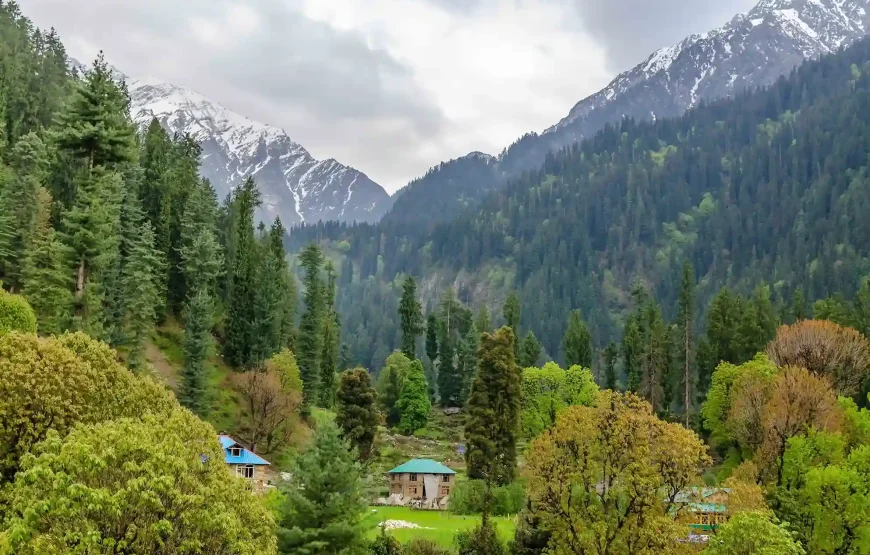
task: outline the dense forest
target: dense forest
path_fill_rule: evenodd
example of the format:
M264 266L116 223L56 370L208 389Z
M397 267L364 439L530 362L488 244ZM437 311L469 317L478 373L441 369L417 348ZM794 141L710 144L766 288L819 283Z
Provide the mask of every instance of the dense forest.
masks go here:
M706 311L723 286L749 297L758 287L768 287L775 314L784 318L795 297L811 302L831 296L853 297L868 269L868 230L860 223L870 200L867 173L870 42L864 41L848 49L804 65L766 89L694 109L682 117L643 124L627 120L565 150L550 155L541 169L523 175L452 220L433 229L385 220L380 225L315 224L290 230L290 250L320 239L341 266L339 308L355 338L349 345L352 359L375 366L398 344L393 303L401 275L416 275L429 308L450 287L470 307L488 306L494 314L511 289L523 299L521 326L540 337L546 355L562 360L560 344L572 310L580 310L589 324L597 348L622 339L624 318L633 307L632 291L640 284L661 304L665 318L674 318L684 264L689 261L696 273L695 333L703 333Z

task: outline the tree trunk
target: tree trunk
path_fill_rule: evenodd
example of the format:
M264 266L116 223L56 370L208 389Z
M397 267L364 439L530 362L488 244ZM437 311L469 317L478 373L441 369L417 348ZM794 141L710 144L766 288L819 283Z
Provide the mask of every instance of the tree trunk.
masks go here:
M76 294L76 299L79 300L83 297L83 290L85 283L85 259L81 258L77 273Z

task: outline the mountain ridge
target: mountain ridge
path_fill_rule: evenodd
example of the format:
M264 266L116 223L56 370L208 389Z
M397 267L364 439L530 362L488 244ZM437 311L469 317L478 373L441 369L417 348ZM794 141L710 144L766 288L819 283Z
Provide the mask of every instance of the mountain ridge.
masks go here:
M870 32L870 0L762 0L748 12L737 15L724 25L705 33L692 35L676 43L657 50L633 68L618 75L603 89L579 101L562 120L540 133L528 133L502 152L494 163L476 164L465 178L454 165L466 157L439 165L395 195L394 207L383 219L390 224L424 222L431 224L447 221L511 179L541 167L549 154L595 134L607 125L616 124L624 118L647 120L677 116L700 103L733 96L743 91L769 85L808 59L814 59L848 45ZM462 201L438 195L446 180L450 182L449 192ZM417 210L434 202L440 205L439 211Z
M202 146L201 174L210 180L221 199L249 176L255 177L264 202L258 210L257 218L268 222L279 216L286 225L329 220L348 222L376 222L389 209L393 200L384 189L359 170L342 164L333 158L316 160L305 147L290 138L283 129L248 118L191 89L153 77L135 78L115 69L116 76L126 82L131 101L131 118L141 128L146 128L155 117L171 134L191 134ZM71 65L81 70L88 67L73 59Z

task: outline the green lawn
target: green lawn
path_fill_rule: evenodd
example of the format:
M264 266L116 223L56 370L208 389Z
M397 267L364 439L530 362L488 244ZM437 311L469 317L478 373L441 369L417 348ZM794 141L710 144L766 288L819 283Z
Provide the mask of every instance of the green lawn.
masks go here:
M380 530L375 526L381 522L388 520L400 520L418 524L421 528L415 529L396 529L388 532L404 544L414 538L424 538L432 540L445 547L450 547L454 545L454 537L457 532L473 528L480 522L480 516L464 516L454 515L445 511L432 511L414 510L404 507L380 507L370 507L369 514L374 528L369 532L370 539L376 537ZM493 517L500 537L505 543L513 538L515 527L515 522L513 518L501 517Z

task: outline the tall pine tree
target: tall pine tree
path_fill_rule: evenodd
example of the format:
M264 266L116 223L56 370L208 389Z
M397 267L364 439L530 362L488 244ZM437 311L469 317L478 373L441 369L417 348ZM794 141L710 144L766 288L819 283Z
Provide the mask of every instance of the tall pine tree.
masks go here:
M515 361L513 343L513 331L508 328L503 328L492 334L484 333L481 337L479 367L468 403L465 431L467 445L466 458L469 478L483 479L498 485L510 483L514 477L516 466L516 446L521 406L521 371Z
M182 404L199 416L205 416L207 411L207 373L206 362L212 342L211 332L213 320L212 311L212 302L206 289L200 289L188 302L184 311L184 365L182 370L179 399Z
M299 260L304 271L303 284L305 288L304 299L305 309L300 322L297 344L297 356L303 385L304 401L306 406L315 404L318 400L321 377L321 359L323 352L323 323L325 315L325 286L322 281L321 274L324 258L319 246L315 244L310 244L299 254Z
M402 339L402 350L405 355L412 360L416 358L416 343L417 339L424 330L424 323L421 304L417 297L417 290L416 283L412 276L408 276L403 284L403 291L399 307L399 316L401 321Z
M693 404L694 377L692 372L694 351L693 321L695 297L695 273L691 264L687 261L684 266L677 308L677 360L681 369L681 381L683 397L682 401L684 413L685 425L689 427Z
M326 262L326 285L324 297L325 305L325 311L323 325L323 353L321 359L321 378L319 394L321 407L333 407L335 391L335 377L338 371L340 344L340 323L335 300L337 275L331 262Z
M258 284L256 278L258 246L254 234L254 211L262 200L253 178L247 177L236 191L233 201L237 214L235 235L236 239L234 262L232 271L227 309L226 335L224 343L224 355L232 366L245 367L253 361L252 352L254 330L256 289Z
M587 326L579 311L576 310L571 312L568 328L564 336L562 344L565 357L565 362L567 367L578 365L584 368L592 368L593 355L592 338Z

